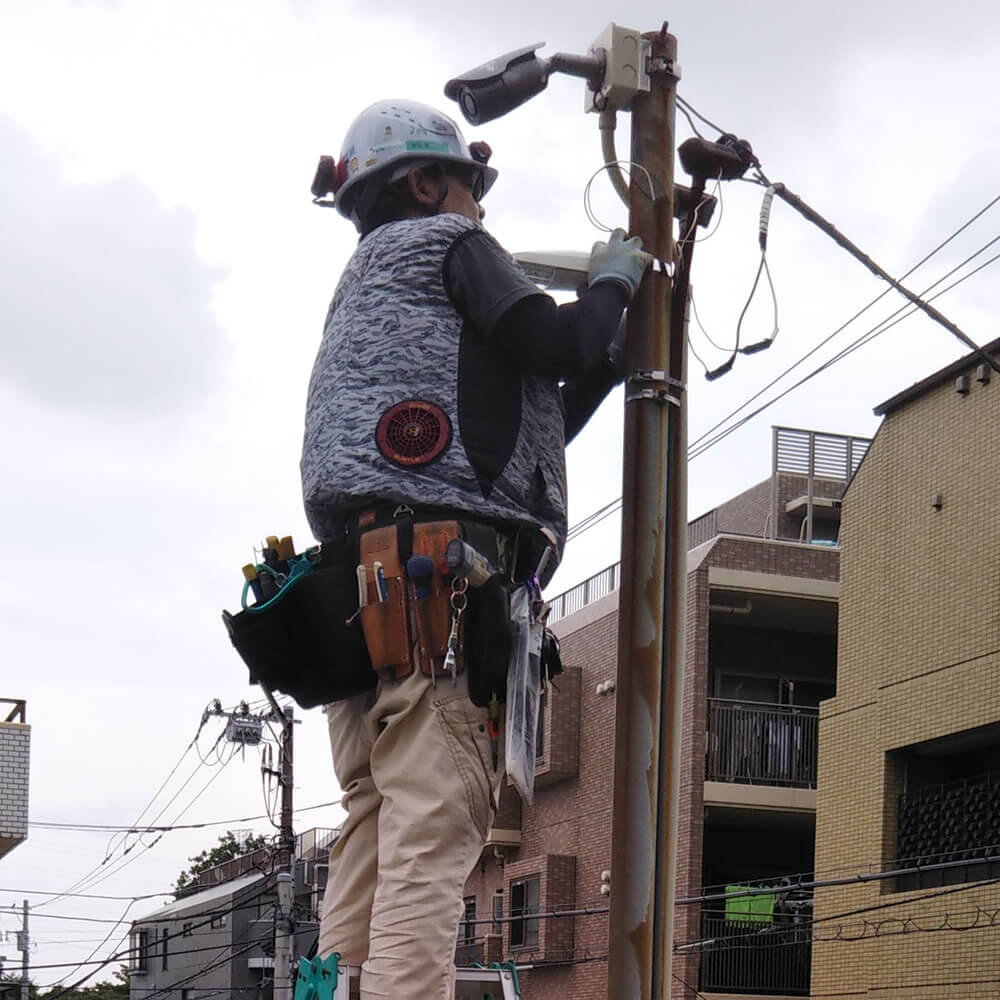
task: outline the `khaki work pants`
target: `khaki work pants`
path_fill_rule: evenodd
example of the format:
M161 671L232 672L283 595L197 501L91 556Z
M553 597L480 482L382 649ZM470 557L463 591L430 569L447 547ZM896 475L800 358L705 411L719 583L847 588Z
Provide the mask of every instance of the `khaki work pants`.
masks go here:
M405 680L381 682L378 690L327 706L333 762L347 816L330 856L329 879L322 907L319 956L340 952L344 964L361 965L361 1000L452 1000L454 993L454 957L465 881L480 858L495 809L503 760L494 772L486 711L471 704L464 674L453 687L451 677L438 677L436 687L418 670Z

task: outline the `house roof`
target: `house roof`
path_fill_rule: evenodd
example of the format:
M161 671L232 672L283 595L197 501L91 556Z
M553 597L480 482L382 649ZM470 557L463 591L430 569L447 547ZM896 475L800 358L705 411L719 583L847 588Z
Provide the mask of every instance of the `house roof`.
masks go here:
M914 400L937 386L962 373L973 365L984 362L981 352L973 351L934 373L915 383L874 408L875 415L884 416ZM1000 337L983 346L982 351L993 358L1000 352Z
M165 917L176 917L203 912L208 904L225 901L242 891L264 882L266 877L257 872L219 884L184 897L135 919L133 923L141 923L146 920L161 919Z

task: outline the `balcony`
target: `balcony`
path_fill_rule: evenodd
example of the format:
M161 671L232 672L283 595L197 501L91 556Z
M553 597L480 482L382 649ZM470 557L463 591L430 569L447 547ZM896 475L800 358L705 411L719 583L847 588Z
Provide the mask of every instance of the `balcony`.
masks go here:
M793 789L814 789L816 784L818 737L818 710L807 707L741 702L712 698L708 700L706 781L776 786Z
M702 947L700 967L700 991L779 996L806 996L810 993L811 935L807 925L799 926L791 916L778 913L761 920L761 913L747 913L742 921L740 915L712 909L702 915Z
M30 750L30 727L26 722L26 702L21 699L0 698L0 786L4 793L0 802L0 858L26 839L28 831L29 774Z

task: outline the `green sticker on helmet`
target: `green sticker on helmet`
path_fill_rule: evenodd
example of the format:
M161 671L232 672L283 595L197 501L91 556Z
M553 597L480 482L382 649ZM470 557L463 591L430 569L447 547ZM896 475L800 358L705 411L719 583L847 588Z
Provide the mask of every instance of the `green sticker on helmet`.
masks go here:
M406 140L406 147L407 151L422 152L449 153L449 147L447 143L424 140Z

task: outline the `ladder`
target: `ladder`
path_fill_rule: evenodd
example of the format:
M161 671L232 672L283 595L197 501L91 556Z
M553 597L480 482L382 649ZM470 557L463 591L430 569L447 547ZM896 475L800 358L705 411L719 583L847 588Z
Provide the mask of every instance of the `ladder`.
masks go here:
M456 968L456 985L455 1000L521 1000L521 994L517 986L516 976L509 967L499 968ZM333 994L333 1000L357 1000L358 996L360 967L348 966L341 971L348 974L340 977L337 988Z
M294 1000L358 1000L359 990L360 966L338 966L335 955L324 961L301 959ZM455 1000L523 1000L514 963L490 968L472 967L456 967L456 985Z

